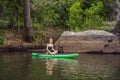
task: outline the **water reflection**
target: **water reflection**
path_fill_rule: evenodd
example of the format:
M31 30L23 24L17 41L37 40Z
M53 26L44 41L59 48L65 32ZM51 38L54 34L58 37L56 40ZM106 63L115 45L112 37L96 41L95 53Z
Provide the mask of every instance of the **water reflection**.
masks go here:
M24 54L18 53L19 54L14 53L16 54L13 53L9 54L11 53L6 53L4 54L0 54L0 80L25 80L29 75L29 69L30 71L29 65L31 61L29 55L28 54Z
M112 71L114 71L112 67L110 65L98 63L97 64L93 62L92 62L89 60L87 64L85 63L80 63L81 61L80 62L79 60L79 64L77 59L53 59L55 58L48 59L50 58L44 59L37 58L35 59L34 57L34 64L35 62L38 66L37 68L34 66L35 69L39 68L40 69L39 71L41 70L42 72L35 73L37 72L36 70L34 74L41 74L44 76L49 76L45 79L49 80L62 80L60 79L65 80L63 79L68 80L109 80L112 74ZM42 66L46 66L45 67L43 71L41 68ZM44 71L45 69L45 73L43 74L43 73ZM97 60L95 57L94 60ZM87 61L82 61L84 62L85 62ZM52 78L52 79L49 78L53 77ZM83 59L79 59L81 60ZM57 76L57 79L56 78Z
M76 65L77 64L78 65L78 61L76 59L66 59L66 58L37 58L37 57L32 57L33 60L34 62L34 63L38 63L39 64L39 61L41 61L45 63L45 67L46 69L45 70L46 70L46 75L51 76L55 74L57 74L56 71L58 71L58 69L61 71L62 68L64 68L64 67L68 67L67 65ZM54 73L55 72L55 73Z
M53 75L53 69L57 64L58 60L56 59L46 59L46 74L49 75Z
M115 55L111 54L105 55L85 54L79 54L81 55L77 58L79 59L48 59L33 57L31 57L31 54L25 54L17 53L13 54L13 53L11 54L0 54L0 80L119 80L120 78L120 55Z
M120 55L111 55L113 54L103 55L87 54L81 54L78 59L37 59L39 58L35 59L34 58L34 62L38 65L39 69L43 72L40 72L36 73L37 71L34 72L34 74L42 74L40 75L45 77L43 78L46 80L119 80L120 76L119 77L120 73L120 63L119 65L120 61ZM44 65L44 69L40 69L43 67ZM35 66L33 67L37 70ZM38 76L33 76L36 77Z

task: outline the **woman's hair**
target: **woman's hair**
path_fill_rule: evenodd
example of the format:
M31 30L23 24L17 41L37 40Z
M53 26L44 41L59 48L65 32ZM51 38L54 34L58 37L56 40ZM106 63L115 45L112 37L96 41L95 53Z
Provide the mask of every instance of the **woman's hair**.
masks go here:
M50 37L48 37L47 39L47 43L49 43L49 40L54 38Z

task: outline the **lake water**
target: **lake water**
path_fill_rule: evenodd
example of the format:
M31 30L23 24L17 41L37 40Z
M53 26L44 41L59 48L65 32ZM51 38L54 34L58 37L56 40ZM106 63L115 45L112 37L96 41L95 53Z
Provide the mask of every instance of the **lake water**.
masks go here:
M0 80L120 80L120 55L118 54L103 54L105 55L97 54L80 54L80 56L78 58L74 59L42 59L34 57L32 57L30 53L22 53L18 52L16 53L1 53L0 56Z

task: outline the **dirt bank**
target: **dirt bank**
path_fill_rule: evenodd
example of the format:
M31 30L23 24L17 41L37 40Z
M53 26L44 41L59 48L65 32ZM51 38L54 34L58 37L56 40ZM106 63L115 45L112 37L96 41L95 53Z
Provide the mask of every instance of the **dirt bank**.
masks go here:
M23 40L22 33L23 33L22 30L19 30L19 32L15 30L11 29L5 30L4 35L3 33L4 39L3 45L0 45L0 51L26 51L38 49L45 49L46 43L47 43L47 39L50 37L53 37L55 43L59 37L63 32L65 29L61 28L51 27L43 27L45 28L38 29L34 29L34 32L33 37L34 41L32 43L28 43Z

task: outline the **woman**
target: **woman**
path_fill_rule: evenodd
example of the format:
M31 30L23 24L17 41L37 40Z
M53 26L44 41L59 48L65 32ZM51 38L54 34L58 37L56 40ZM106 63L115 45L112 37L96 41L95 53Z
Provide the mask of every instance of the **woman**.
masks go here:
M57 54L58 50L56 50L54 49L53 40L51 37L49 40L49 44L48 42L46 49L47 50L46 54Z

